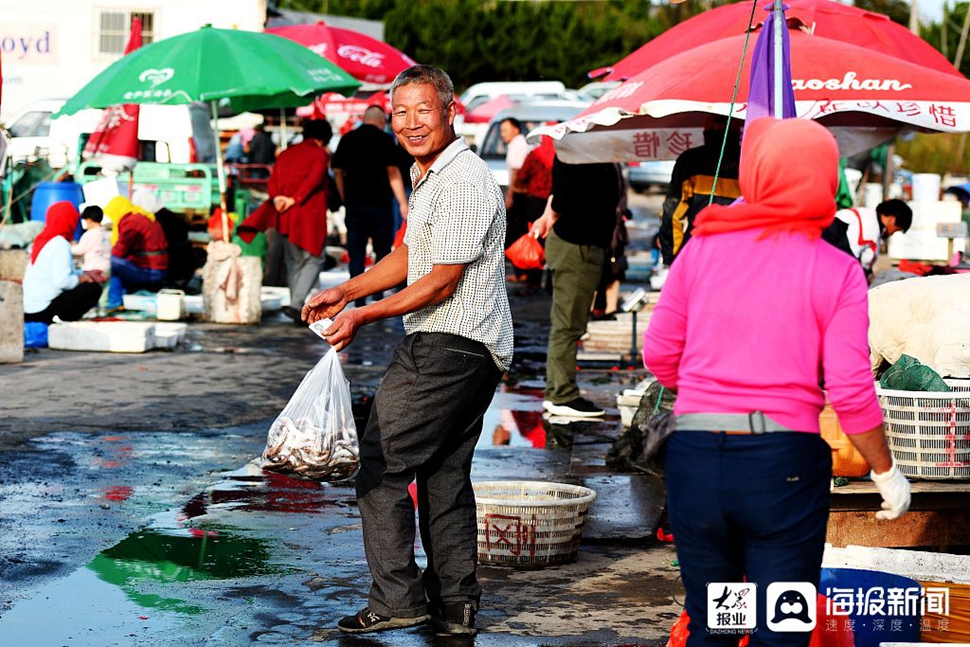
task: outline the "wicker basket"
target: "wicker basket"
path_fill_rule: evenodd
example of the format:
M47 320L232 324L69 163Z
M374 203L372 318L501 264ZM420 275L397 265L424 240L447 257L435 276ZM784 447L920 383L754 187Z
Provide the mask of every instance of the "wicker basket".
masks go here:
M477 506L478 538L478 556L481 564L534 568L571 562L576 559L588 508L597 495L592 489L567 484L529 481L491 481L474 483Z
M901 471L909 477L928 479L970 479L970 380L946 379L947 383L954 389L950 392L920 392L884 389L877 384L876 389L883 412L888 442L894 458Z

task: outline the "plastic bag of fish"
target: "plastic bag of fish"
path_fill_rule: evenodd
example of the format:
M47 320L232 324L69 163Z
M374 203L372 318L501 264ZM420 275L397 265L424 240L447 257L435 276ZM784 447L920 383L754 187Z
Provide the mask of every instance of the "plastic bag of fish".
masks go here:
M359 449L356 428L351 408L351 397L349 383L345 377L336 352L332 347L303 380L268 432L267 443L262 455L263 468L304 479L322 481L343 481L355 476L359 467Z

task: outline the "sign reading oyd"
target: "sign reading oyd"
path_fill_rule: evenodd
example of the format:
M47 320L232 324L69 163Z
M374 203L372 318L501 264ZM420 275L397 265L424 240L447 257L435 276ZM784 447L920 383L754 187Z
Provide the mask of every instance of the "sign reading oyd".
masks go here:
M0 49L5 64L12 65L20 64L33 65L50 65L57 62L57 25L45 23L27 23L5 22L0 25Z

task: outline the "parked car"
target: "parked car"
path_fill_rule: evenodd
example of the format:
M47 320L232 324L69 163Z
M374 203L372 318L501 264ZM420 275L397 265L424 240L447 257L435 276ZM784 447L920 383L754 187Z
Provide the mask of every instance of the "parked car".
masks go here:
M13 116L6 125L10 137L9 154L11 162L41 157L45 157L52 168L60 168L75 162L86 138L98 127L103 110L83 110L72 115L52 118L64 104L63 98L33 102ZM140 156L145 161L180 164L215 161L215 137L207 107L201 104L167 106L157 105L141 105L139 123Z
M508 187L509 175L505 160L507 148L500 134L500 123L508 117L514 117L522 123L524 134L539 126L551 122L561 122L573 118L591 104L587 101L549 100L515 106L499 112L490 122L478 154L485 160L503 191Z
M628 178L630 186L636 191L642 193L654 188L665 191L669 185L676 160L653 160L655 161L633 162L628 164L629 174Z
M517 104L525 104L537 101L590 101L589 97L575 90L567 89L561 81L522 81L520 82L485 82L472 85L460 95L459 100L467 113L487 102L502 96ZM489 124L465 122L464 117L460 114L455 122L455 130L458 135L465 138L466 142L477 149L481 147Z
M586 95L594 100L601 98L605 93L619 86L622 83L618 81L609 81L605 82L595 81L596 82L591 82L579 88L578 92Z
M526 82L489 82L477 83L471 86L460 95L459 100L467 111L471 111L483 103L498 96L503 95L515 101L523 101L531 99L558 99L567 98L567 89L561 81L528 81Z

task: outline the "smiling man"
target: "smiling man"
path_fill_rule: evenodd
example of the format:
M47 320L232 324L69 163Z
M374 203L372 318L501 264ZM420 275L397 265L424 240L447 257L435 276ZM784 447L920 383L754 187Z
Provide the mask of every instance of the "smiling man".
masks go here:
M356 481L365 552L372 577L368 607L337 622L344 633L363 633L416 626L430 619L441 634L474 634L481 589L477 579L477 529L475 499L470 478L472 455L482 429L483 416L512 357L513 331L504 278L505 209L503 196L488 168L454 133L455 104L452 81L441 69L418 65L402 72L391 85L392 129L405 149L414 157L408 225L404 243L367 272L311 298L302 312L305 322L334 318L324 336L338 351L351 343L360 327L377 320L404 315L406 336L396 349L380 387L361 441L361 468ZM416 480L420 531L428 566L422 574L414 558L414 508L407 486ZM359 308L343 310L348 303L397 286L406 279L408 287L380 301Z

